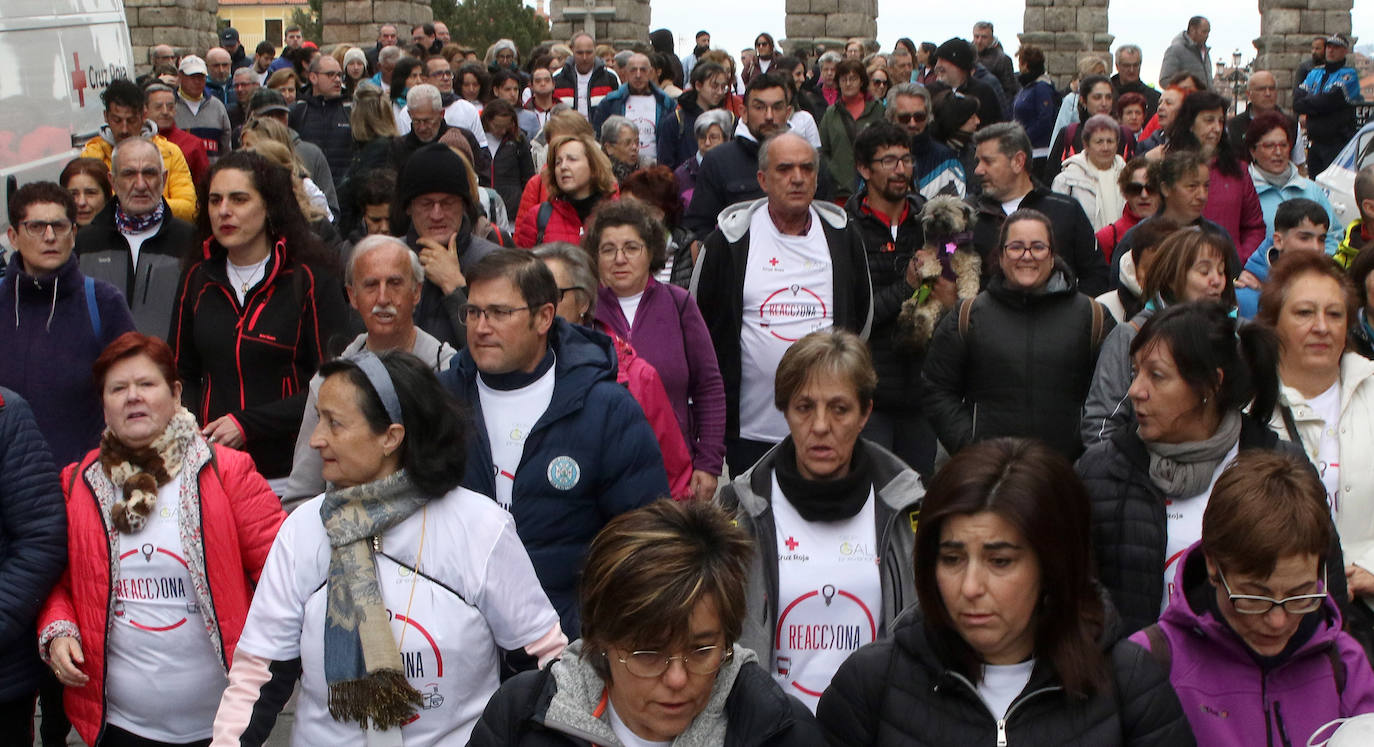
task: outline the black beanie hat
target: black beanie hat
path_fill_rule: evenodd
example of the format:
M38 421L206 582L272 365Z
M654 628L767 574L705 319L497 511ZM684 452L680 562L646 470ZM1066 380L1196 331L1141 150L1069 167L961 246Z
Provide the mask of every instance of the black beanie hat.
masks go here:
M948 61L965 71L973 71L975 56L973 46L967 41L956 37L948 40L938 47L936 53L937 58Z
M468 206L474 205L465 164L448 146L438 143L432 143L417 149L406 162L397 181L397 207L403 212L415 197L429 193L441 193L461 196Z
M981 101L975 97L952 93L943 97L941 101L936 105L934 115L935 135L940 139L947 139L979 111Z

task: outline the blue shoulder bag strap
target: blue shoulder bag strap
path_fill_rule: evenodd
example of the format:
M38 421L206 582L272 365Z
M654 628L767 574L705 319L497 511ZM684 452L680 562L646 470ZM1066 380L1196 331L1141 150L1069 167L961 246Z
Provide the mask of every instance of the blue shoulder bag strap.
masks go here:
M86 300L88 311L96 339L100 340L102 336L102 331L100 314L97 303L95 291L95 280L88 276L84 278L84 284Z

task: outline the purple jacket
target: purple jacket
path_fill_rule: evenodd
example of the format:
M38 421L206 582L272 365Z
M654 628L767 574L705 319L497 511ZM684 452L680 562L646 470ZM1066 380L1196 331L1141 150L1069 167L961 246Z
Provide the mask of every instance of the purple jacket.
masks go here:
M1199 611L1196 606L1213 590L1206 578L1205 560L1199 542L1188 549L1175 577L1169 604L1158 624L1171 646L1170 678L1199 744L1214 747L1269 745L1306 745L1314 731L1333 719L1374 711L1374 674L1359 644L1341 629L1341 617L1335 602L1328 598L1317 614L1322 617L1311 637L1284 661L1264 675L1248 647L1230 627L1205 608ZM1345 688L1338 693L1331 654L1334 646L1345 669ZM1149 649L1151 645L1144 630L1131 635L1131 640Z
M599 290L595 317L614 333L632 344L640 357L653 365L658 372L693 458L693 468L715 475L721 475L724 455L725 405L723 382L710 336L696 303L686 291L675 286L661 284L650 277L637 309L633 327L628 323L614 292L605 286Z

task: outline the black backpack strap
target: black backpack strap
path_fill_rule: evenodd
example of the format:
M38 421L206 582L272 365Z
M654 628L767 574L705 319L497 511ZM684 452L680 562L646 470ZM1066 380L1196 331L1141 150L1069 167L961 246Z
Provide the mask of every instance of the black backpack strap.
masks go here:
M1166 673L1171 671L1172 654L1170 642L1157 623L1142 629L1149 643L1149 651L1151 655Z
M1291 442L1303 448L1303 443L1294 416L1290 407L1284 403L1279 406L1282 419Z
M553 206L550 201L546 201L541 204L536 217L536 245L544 243L545 231L552 215L553 210Z
M1331 664L1335 683L1338 695L1343 695L1346 684L1347 676L1347 670L1339 650L1338 646L1333 644L1326 647L1326 652Z

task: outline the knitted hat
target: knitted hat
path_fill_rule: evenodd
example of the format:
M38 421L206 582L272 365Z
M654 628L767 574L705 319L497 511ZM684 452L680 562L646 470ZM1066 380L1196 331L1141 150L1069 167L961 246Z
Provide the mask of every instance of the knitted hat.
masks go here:
M974 66L975 54L973 46L967 41L956 37L948 40L937 48L936 55L938 59L945 60L965 71L972 71Z
M473 204L465 164L447 145L433 143L417 149L406 162L397 181L397 207L404 210L415 197L430 193L441 193L461 196L469 206Z
M941 139L946 139L968 121L980 109L980 100L975 97L951 93L943 98L935 107L934 118L934 134Z
M344 67L354 61L360 62L366 65L367 61L366 56L363 50L355 47L348 50L345 54L343 62Z

